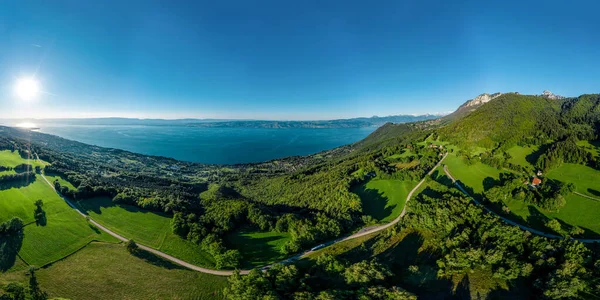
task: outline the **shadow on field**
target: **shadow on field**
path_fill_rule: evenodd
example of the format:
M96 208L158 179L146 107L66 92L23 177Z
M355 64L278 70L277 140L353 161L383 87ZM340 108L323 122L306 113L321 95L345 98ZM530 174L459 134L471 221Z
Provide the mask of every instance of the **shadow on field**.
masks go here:
M261 263L279 258L283 258L283 254L279 250L270 245L269 242L276 241L281 238L276 236L270 237L262 237L260 238L247 236L240 233L233 233L227 237L227 243L240 250L243 257L242 263L244 268L247 267L251 268L257 263Z
M31 176L26 179L22 180L16 180L8 182L4 182L0 183L0 190L5 190L13 188L20 188L25 187L31 184L36 181L36 176Z
M373 189L366 188L366 184L363 184L356 187L353 191L354 193L358 194L363 204L363 212L368 215L369 215L378 220L383 219L391 215L392 212L396 205L391 205L386 207L389 199L387 197L383 196L383 192Z
M488 191L490 189L495 186L500 185L501 182L500 181L488 176L483 181L483 183L484 191Z
M82 208L83 212L87 215L90 210L96 214L102 214L102 208L118 207L123 209L129 212L136 213L149 213L159 215L165 217L171 218L172 216L164 213L147 210L136 207L131 205L114 203L109 197L93 197L95 198L86 199L78 201L78 205Z
M525 157L526 161L530 163L532 166L536 166L536 163L538 159L541 155L547 151L550 146L550 144L544 144L546 145L541 145L538 149Z
M24 235L22 230L16 233L10 235L0 236L0 272L4 272L8 270L16 263L17 255L21 248L23 240Z
M588 188L587 191L591 194L595 196L596 196L600 197L600 191L594 189Z
M147 251L140 249L138 250L140 251L135 252L134 256L143 260L146 262L159 267L171 270L174 269L185 269L183 267L171 262L166 260Z
M534 206L529 204L528 209L530 214L527 218L527 223L534 225L538 225L542 229L545 225L550 219L541 212Z

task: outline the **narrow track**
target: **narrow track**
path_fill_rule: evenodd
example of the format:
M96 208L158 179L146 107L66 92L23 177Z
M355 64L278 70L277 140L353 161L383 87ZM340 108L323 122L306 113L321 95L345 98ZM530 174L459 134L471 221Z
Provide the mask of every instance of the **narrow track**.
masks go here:
M548 233L538 230L532 228L515 222L509 219L498 214L479 202L466 191L455 179L448 170L447 165L444 165L444 171L447 175L457 187L462 192L472 200L473 202L482 207L488 212L494 215L510 225L516 226L523 230L548 238L553 239L563 239L564 237ZM600 239L581 239L575 238L575 240L579 241L583 243L593 243L600 242Z
M415 191L419 189L424 182L427 176L431 175L435 169L439 167L443 160L448 156L447 152L440 160L428 173L408 194L402 211L400 215L389 223L382 225L363 229L356 233L349 236L324 243L326 247L338 243L354 239L377 232L384 230L398 223L406 214L406 206ZM138 243L138 247L153 254L192 270L208 274L223 276L231 276L235 271L227 270L217 270L200 267L189 263L158 250ZM83 217L96 227L123 242L127 242L129 239L110 230L92 219L86 214L80 210L68 199L59 193L51 182L42 174L40 174L46 183L72 208ZM309 250L278 262L279 263L288 263L306 256L314 251ZM251 270L239 270L240 274L248 274ZM260 268L264 270L269 268L274 264L271 264Z

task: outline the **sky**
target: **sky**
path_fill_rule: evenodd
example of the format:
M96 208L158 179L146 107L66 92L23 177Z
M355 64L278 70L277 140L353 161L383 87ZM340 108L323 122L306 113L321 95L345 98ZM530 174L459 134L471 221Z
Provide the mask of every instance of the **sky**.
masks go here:
M568 96L600 92L600 23L597 16L599 1L352 1L148 1L50 1L0 0L0 118L128 117L147 118L215 118L315 120L379 115L442 113L452 111L464 102L482 93L518 91L523 94L538 94L547 89L557 94ZM34 77L41 85L41 94L26 102L14 94L18 79Z

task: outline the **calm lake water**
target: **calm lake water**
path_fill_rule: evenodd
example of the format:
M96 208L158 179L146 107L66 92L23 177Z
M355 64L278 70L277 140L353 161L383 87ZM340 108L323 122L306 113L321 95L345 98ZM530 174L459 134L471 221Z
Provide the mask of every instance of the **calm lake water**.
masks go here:
M288 129L226 128L205 128L178 126L124 126L90 125L45 125L41 126L40 132L52 134L65 138L89 144L105 147L116 148L144 154L170 157L180 160L212 164L227 164L257 162L290 156L311 154L359 141L375 130L375 128L351 128L317 129L302 128Z

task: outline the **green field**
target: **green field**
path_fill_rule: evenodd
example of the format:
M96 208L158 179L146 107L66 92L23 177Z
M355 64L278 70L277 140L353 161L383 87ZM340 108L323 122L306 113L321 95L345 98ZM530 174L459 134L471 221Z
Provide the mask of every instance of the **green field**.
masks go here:
M547 178L554 179L565 182L570 182L575 184L577 192L600 199L600 171L594 169L586 166L575 164L564 164L550 171L546 175Z
M133 206L125 205L115 205L110 198L94 198L80 201L76 204L93 219L104 226L125 237L136 241L147 246L157 249L193 264L210 267L214 266L214 262L211 256L200 248L200 246L189 241L183 239L172 233L171 226L171 218L166 215L148 211Z
M188 270L155 257L147 257L143 259L129 254L121 244L91 243L81 251L36 273L42 289L48 292L51 297L62 297L72 299L223 299L222 292L227 283L226 277L210 275Z
M597 237L600 232L600 201L596 201L579 196L575 194L571 194L566 198L567 204L557 212L550 212L519 200L508 200L506 204L514 216L511 217L520 223L543 231L547 231L544 225L549 219L555 218L569 225L575 225L587 229L585 237ZM600 198L600 191L600 172L586 166L573 164L565 164L549 172L546 177L566 182L573 182L576 186L576 191L589 196ZM472 188L475 193L481 193L484 189L483 182L486 177L498 178L499 171L492 167L479 163L472 166L467 166L454 155L449 155L445 161L451 173L456 179L461 181L466 188ZM563 229L568 230L568 225Z
M280 253L281 246L291 239L289 233L280 233L273 231L264 232L247 229L243 229L232 233L226 237L226 243L239 250L242 255L242 268L250 268L263 266L286 258L286 256Z
M522 147L524 146L514 146L507 150L507 153L511 155L511 159L508 161L511 163L525 167L535 167L531 162L527 160L527 156L531 155L533 153L539 149L535 146L529 146Z
M501 171L496 168L478 162L473 165L466 165L462 159L451 153L447 157L443 163L447 165L450 172L455 178L455 179L460 181L466 186L472 188L475 193L481 193L485 190L484 183L486 178L498 179Z
M26 223L30 223L25 227L23 240L19 253L26 262L34 265L41 266L61 258L77 250L86 244L93 240L116 241L111 237L90 227L85 219L73 210L38 175L35 181L25 186L19 187L3 186L0 192L0 223L14 217L20 217ZM39 199L45 203L43 207L47 223L37 226L34 221L34 202Z
M61 186L65 186L71 190L76 190L76 187L61 176L57 175L50 175L46 174L44 175L51 183L55 184L54 183L57 179Z
M578 141L577 144L592 154L595 158L599 158L600 156L600 141L596 140L597 141L589 141L583 140L585 141Z
M0 165L7 167L14 167L21 164L29 164L33 166L38 166L42 167L48 164L42 161L37 161L34 159L25 159L21 157L17 151L13 152L9 150L2 150L0 153Z
M382 223L389 222L398 216L401 212L404 206L408 192L417 184L414 182L410 182L398 180L385 180L375 179L369 181L354 188L353 192L357 194L361 199L364 213L371 216L375 219Z

